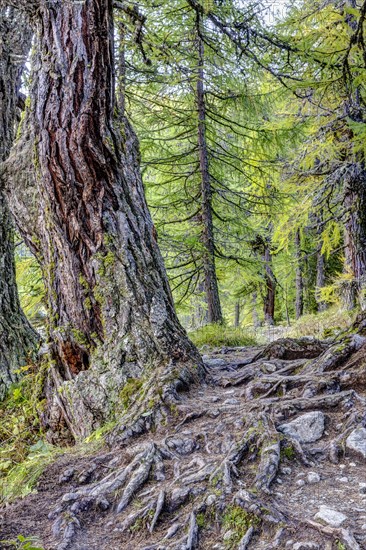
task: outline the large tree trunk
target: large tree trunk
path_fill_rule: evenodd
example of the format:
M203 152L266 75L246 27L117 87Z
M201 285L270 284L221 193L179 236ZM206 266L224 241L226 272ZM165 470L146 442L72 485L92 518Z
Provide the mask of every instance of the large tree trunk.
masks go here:
M85 436L102 422L121 410L120 392L128 379L141 379L134 392L145 382L145 414L148 401L152 410L175 388L186 385L203 372L199 355L188 339L176 316L162 259L154 236L153 225L146 204L139 169L139 152L135 135L125 119L115 118L112 2L103 0L87 0L82 3L53 2L52 6L41 3L36 20L40 64L34 74L29 123L35 127L40 211L39 251L45 278L49 309L49 333L51 365L48 387L49 408L45 416L50 438L64 426L76 438Z
M207 145L206 140L206 113L204 83L204 43L201 34L201 17L197 12L197 34L198 56L198 67L196 89L196 95L198 115L198 144L200 167L201 182L202 220L202 233L201 238L203 246L203 263L205 291L207 299L208 313L208 323L221 323L223 319L218 288L215 261L214 232L212 210L212 190L209 169L209 162Z
M9 385L18 379L16 372L20 367L25 365L35 347L37 340L36 334L31 327L21 309L16 285L14 253L14 233L12 221L4 190L4 182L0 180L0 400L3 398ZM21 76L25 63L25 59L30 45L31 35L28 29L28 23L12 8L0 8L0 162L4 162L8 156L14 137L14 131L16 123Z
M295 244L296 266L296 301L295 305L296 319L298 319L303 315L304 303L304 298L303 293L304 289L303 278L302 262L301 251L301 241L300 230L298 229L295 234Z

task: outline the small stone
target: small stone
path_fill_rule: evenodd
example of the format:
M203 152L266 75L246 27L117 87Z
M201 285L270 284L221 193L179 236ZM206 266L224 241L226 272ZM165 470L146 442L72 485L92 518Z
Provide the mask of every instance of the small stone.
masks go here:
M207 496L206 501L206 505L208 506L212 506L216 501L217 500L216 495L212 494L211 494Z
M348 477L340 477L335 479L341 483L348 483L349 481Z
M348 437L346 441L346 447L350 450L355 452L360 455L364 458L366 458L366 428L360 427L352 431Z
M340 463L339 468L342 469L346 468L346 465L342 464L341 465Z
M282 484L283 482L281 478L277 477L276 480L276 481L278 484Z
M293 545L293 550L319 550L319 545L313 542L298 542Z
M240 403L240 401L239 400L234 398L230 398L230 399L225 400L223 404L226 405L236 405Z
M366 530L366 523L362 525L361 528L362 530Z
M356 467L356 463L352 462L350 462L349 465L351 467Z
M63 495L62 500L64 502L69 502L77 500L78 496L76 493L67 493Z
M218 396L214 396L211 398L211 402L215 403L219 401L220 401L220 398Z
M321 438L324 432L324 414L320 411L314 411L300 416L291 422L283 424L278 427L278 430L285 434L298 440L302 443L309 443L314 442Z
M296 485L299 487L301 487L305 486L305 481L302 479L298 479L300 480L296 481Z
M347 519L347 516L337 511L327 507L328 506L321 505L318 513L313 517L317 520L319 520L333 527L337 528L341 526L343 522Z
M283 473L285 475L290 475L292 473L292 469L289 467L282 467L281 469L281 473Z
M314 483L318 483L320 481L320 477L318 473L314 472L309 472L307 476L307 478L308 482L313 484Z

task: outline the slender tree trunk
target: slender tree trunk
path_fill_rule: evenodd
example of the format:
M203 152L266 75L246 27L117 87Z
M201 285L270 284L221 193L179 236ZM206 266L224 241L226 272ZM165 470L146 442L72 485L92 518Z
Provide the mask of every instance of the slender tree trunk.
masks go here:
M260 326L259 316L258 318L257 301L257 292L253 292L252 295L252 313L253 325L256 329L257 328Z
M264 263L265 273L265 285L264 308L264 315L265 323L269 325L274 325L275 301L276 283L272 268L272 256L268 239L267 239L265 243L265 247L263 259Z
M36 334L30 326L20 306L16 283L14 253L14 229L2 181L0 181L0 400L3 398L9 385L18 379L16 372L20 367L25 365L35 347L37 340ZM28 29L28 24L23 17L12 8L0 8L0 162L4 162L8 156L13 139L17 116L17 107L22 74L27 53L30 46L31 35Z
M235 304L235 313L234 324L235 328L238 328L240 325L240 303L238 300Z
M204 282L200 281L198 285L199 296L199 300L197 304L196 311L196 317L195 328L202 327L208 323L208 313L206 297L204 286Z
M296 319L299 319L303 314L304 305L304 301L303 290L304 292L303 275L302 263L301 252L301 241L300 230L298 229L295 234L295 244L296 266L296 302L295 306L296 312Z
M347 292L348 295L346 299L349 308L352 308L357 298L357 296L362 309L365 305L366 277L366 170L364 161L353 164L352 170L352 174L345 183L344 198L344 208L346 213L345 230L345 250L346 268L353 276L354 280Z
M208 323L221 323L223 320L218 287L215 263L214 232L212 210L212 190L209 169L209 165L208 152L206 140L206 113L204 83L204 43L201 36L201 17L197 12L197 34L198 56L198 68L196 90L196 95L198 115L198 142L201 182L202 218L202 233L201 238L204 249L203 254L204 282L208 308Z
M316 282L316 289L315 296L317 303L317 307L319 312L325 311L328 308L325 302L321 300L320 295L320 290L325 284L325 258L322 252L322 243L319 243L317 251L317 259Z
M177 389L186 386L203 373L200 357L178 322L162 259L155 238L152 221L145 200L139 167L139 152L136 137L125 119L115 117L112 1L87 0L83 3L56 1L51 4L42 3L36 15L39 57L33 77L30 122L35 127L40 217L39 246L46 285L49 309L49 335L52 365L47 387L48 409L44 418L51 438L64 429L76 438L83 437L105 420L118 412L121 390L128 379L139 378L146 388L143 411L152 400L152 410Z

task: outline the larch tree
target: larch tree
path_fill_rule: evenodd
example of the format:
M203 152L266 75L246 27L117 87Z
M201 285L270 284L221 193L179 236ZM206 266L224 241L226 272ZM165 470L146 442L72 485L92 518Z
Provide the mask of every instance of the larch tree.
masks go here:
M18 2L17 6L24 9L31 17L37 38L29 106L26 116L27 127L35 130L21 143L29 156L29 140L33 142L38 227L33 231L24 217L19 222L39 259L44 275L49 312L48 338L50 367L47 382L48 404L44 416L51 440L56 433L77 438L84 437L113 414L121 403L120 392L124 386L139 388L144 397L140 410L128 411L136 416L128 423L140 431L153 422L158 411L183 388L203 376L201 359L180 325L176 316L163 262L156 241L154 228L146 203L140 174L138 142L127 120L119 115L115 102L113 7L109 0L88 0L82 2ZM19 145L15 161L19 162L22 152Z
M5 176L0 179L0 399L3 398L9 385L18 379L16 372L26 364L36 346L37 338L21 309L16 284L14 254L14 228L4 188ZM14 132L22 100L20 92L21 80L27 54L30 47L31 35L27 21L13 9L0 6L0 163L4 162L8 157L14 138Z

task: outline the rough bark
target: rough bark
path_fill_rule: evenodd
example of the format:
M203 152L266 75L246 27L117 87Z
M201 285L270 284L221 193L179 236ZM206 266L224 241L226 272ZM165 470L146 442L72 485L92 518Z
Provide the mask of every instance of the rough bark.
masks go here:
M208 323L221 323L223 319L218 288L215 261L214 233L212 207L212 189L209 170L209 161L206 137L206 112L204 82L204 63L205 59L204 44L201 33L201 17L197 12L197 32L198 64L196 90L196 95L198 119L198 143L201 183L202 231L201 238L203 246L203 265L205 292L206 293L208 310Z
M301 240L300 231L298 228L295 234L295 243L296 265L296 300L295 307L296 319L298 319L303 315L304 303L304 298L303 294L304 289L303 278L302 262L301 253Z
M18 379L17 369L25 365L36 345L37 337L21 309L16 285L14 251L14 230L8 204L4 190L4 176L0 182L0 399L3 398L9 385ZM12 8L5 8L0 6L0 162L4 162L8 156L14 137L14 131L17 119L19 92L21 84L21 76L24 68L26 55L30 46L31 35L28 29L28 24L24 18Z
M202 374L200 358L177 320L162 259L155 239L152 221L146 205L140 173L138 143L129 123L115 113L112 3L99 0L88 0L82 3L55 2L42 5L35 18L38 40L28 125L35 129L35 155L37 171L38 209L37 245L45 278L49 310L49 333L51 364L47 390L49 405L45 419L51 438L65 426L76 438L85 436L101 422L121 411L120 392L128 379L140 379L132 396L136 397L142 383L155 391L155 402L149 406L154 409L168 390L181 387Z

